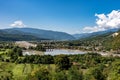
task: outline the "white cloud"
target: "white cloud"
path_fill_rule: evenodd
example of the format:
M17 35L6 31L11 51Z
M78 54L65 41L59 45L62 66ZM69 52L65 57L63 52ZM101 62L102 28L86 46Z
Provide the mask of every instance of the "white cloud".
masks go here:
M109 29L120 28L120 11L118 10L114 10L110 13L105 15L106 14L95 14L95 16L99 18L96 19L96 26L90 27L85 27L83 30L86 32L92 32L103 31Z
M12 27L20 27L18 28L26 27L26 25L22 22L24 21L19 20L17 21L16 21L12 24L9 25Z
M83 28L84 32L91 33L91 32L104 31L106 29L102 28L101 28L97 26L93 26L95 27L85 27L84 30Z

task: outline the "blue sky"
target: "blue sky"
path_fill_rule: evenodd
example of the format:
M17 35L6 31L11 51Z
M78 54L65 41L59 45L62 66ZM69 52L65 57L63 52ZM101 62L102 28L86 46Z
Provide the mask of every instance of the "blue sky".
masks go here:
M58 31L66 32L72 34L77 33L81 33L85 31L83 29L87 27L88 26L93 26L93 28L97 25L96 23L96 19L99 17L94 15L97 14L108 14L112 12L114 10L118 11L120 8L120 0L0 0L0 27L1 29L15 27L29 27L42 29ZM20 25L15 25L16 23ZM86 28L85 30L87 31ZM88 30L89 32L89 29Z

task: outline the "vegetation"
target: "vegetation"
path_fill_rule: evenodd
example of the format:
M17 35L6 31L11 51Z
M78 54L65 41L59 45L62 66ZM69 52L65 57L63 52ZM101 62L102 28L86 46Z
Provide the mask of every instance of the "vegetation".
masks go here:
M32 50L43 51L43 52L46 51L46 48L42 45L39 44L35 47L30 46L29 49Z
M4 29L0 30L0 41L23 41L23 40L27 41L31 41L32 39L32 41L47 40L71 40L75 39L72 35L62 32L53 31L45 30L30 28L12 28L8 29Z
M58 68L58 69L63 70L68 70L70 67L71 66L69 58L65 55L58 55L57 57L56 55L54 62Z
M119 80L120 78L120 58L116 56L116 57L111 56L107 57L108 56L104 57L99 54L95 53L80 54L68 55L53 55L55 56L49 55L25 55L24 57L22 53L23 49L15 45L14 42L0 42L0 80L40 80ZM75 46L84 45L80 43L78 44L77 44L78 42L77 41L69 42L63 41L62 43L58 42L57 43L59 44L56 47L60 47L61 44L64 44L64 48L65 46L64 42L65 43L70 46L75 47ZM31 49L40 51L45 49L49 46L45 46L47 45L46 42L42 43L43 44L38 43L38 46L34 48ZM52 44L51 47L55 47L55 42L51 42L50 44ZM46 45L43 45L44 44Z

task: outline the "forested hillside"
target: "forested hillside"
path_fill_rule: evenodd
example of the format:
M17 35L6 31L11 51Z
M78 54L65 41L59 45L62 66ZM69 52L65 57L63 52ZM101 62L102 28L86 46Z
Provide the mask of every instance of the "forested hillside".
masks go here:
M8 32L10 34L18 34L22 35L20 34L24 35L22 34L26 35L30 35L41 39L45 39L56 40L74 40L75 38L71 35L67 33L63 32L53 31L49 30L45 30L32 28L12 28L8 29L3 29L3 31Z
M6 31L0 30L0 41L22 41L23 40L27 41L36 40L34 41L39 40L45 40L44 38L40 38L27 34L23 34L21 31L21 33L17 31L14 31L14 35L13 33L10 33Z
M113 34L111 35L112 37L109 38L110 39L105 41L105 45L104 45L107 49L119 50L120 49L120 31L117 32L118 35L113 35ZM114 33L115 34L115 33Z

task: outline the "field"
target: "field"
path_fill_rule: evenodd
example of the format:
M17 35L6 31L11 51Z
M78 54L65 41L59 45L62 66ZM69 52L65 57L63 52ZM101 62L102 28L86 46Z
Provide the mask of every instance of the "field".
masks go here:
M108 78L111 80L120 80L120 72L119 74L120 66L119 68L120 62L120 58L116 56L102 56L101 54L93 53L80 54L68 55L54 55L56 56L48 55L35 55L23 56L22 53L23 49L24 51L29 51L31 52L33 50L25 50L22 48L15 46L11 44L12 45L7 46L3 45L1 49L0 47L0 80L108 80ZM39 49L41 48L40 46L35 49ZM33 51L32 53L34 53Z
M2 54L6 53L11 49L0 49L0 54Z
M4 62L0 62L0 80L4 78L4 79L8 77L11 77L12 74L13 77L12 78L16 80L22 80L20 79L25 80L27 80L27 76L30 74L33 74L34 72L35 71L41 68L41 67L48 68L50 68L48 69L52 71L50 72L54 72L55 68L55 65L51 64L52 65L48 65L44 64L46 65L40 64L18 64L12 63L8 62L10 63Z

